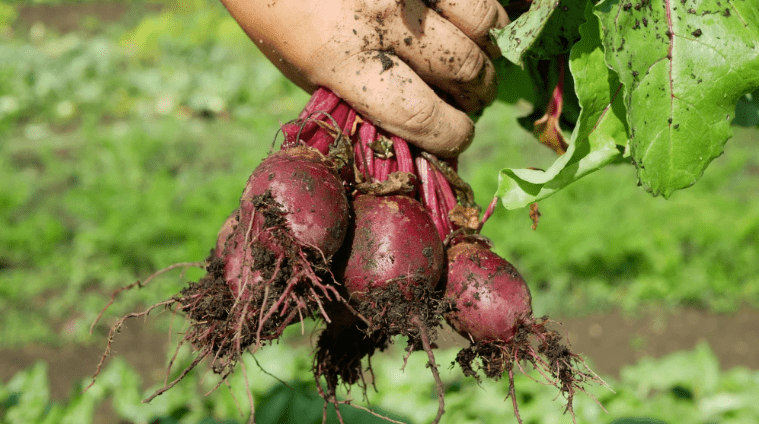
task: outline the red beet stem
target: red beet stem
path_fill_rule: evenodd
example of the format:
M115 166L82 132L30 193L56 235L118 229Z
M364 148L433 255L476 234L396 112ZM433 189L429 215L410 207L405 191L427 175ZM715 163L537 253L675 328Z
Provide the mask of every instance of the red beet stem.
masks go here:
M414 164L412 156L409 148L407 142L403 139L397 136L392 136L391 139L393 142L394 147L398 165L398 171L403 172L414 173Z
M304 122L304 120L311 119L320 119L320 116L314 116L314 112L321 112L332 113L341 101L339 97L327 88L319 87L313 94L304 108L299 115L296 122L283 125L282 130L285 136L285 141L282 148L288 148L293 147L299 144L299 140L310 140L319 126L313 121Z
M445 204L445 208L449 211L453 209L457 205L457 201L456 197L453 192L448 181L445 177L440 171L433 167L432 167L432 173L434 177L436 182L436 186L440 191L439 196L441 196Z
M344 126L350 111L352 110L348 104L343 102L338 105L329 115L325 114L315 114L314 117L333 126L336 124L339 130ZM319 128L311 139L305 142L307 145L320 151L321 153L326 155L329 151L329 147L335 140L333 136L325 128Z
M372 151L368 145L376 140L377 128L370 122L364 120L359 131L359 135L360 147L359 147L356 160L359 164L359 169L366 177L367 175L371 183L374 175L374 156Z
M423 157L419 156L415 158L418 174L420 180L421 194L421 201L431 216L440 237L443 241L448 233L440 215L437 195L434 186L434 182L430 173L431 169L430 164Z
M486 210L481 220L479 226L481 230L482 227L491 215L493 214L498 202L498 197L494 197L491 201Z
M352 137L351 131L355 122L357 117L357 113L354 109L350 108L345 122L342 127L343 132L350 137Z

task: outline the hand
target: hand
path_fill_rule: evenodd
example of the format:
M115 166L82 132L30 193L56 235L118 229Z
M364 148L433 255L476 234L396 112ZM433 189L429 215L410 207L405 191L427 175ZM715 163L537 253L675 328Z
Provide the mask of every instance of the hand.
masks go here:
M470 144L475 127L466 114L480 109L492 102L496 94L495 70L490 59L501 54L489 38L488 30L505 26L509 21L505 12L496 0L428 0L429 8L423 0L221 0L232 15L261 50L290 80L311 93L319 86L325 86L352 105L357 111L377 125L432 153L445 157L457 155ZM450 105L441 96L446 97L459 108Z

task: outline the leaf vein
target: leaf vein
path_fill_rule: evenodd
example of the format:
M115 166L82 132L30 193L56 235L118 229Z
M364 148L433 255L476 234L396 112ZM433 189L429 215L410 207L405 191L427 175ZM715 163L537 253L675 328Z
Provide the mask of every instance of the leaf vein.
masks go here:
M731 0L727 0L727 2L735 12L739 18L742 23L743 23L744 27L747 27L748 25L744 19L743 18L740 12L733 4Z
M603 119L605 115L611 107L615 100L617 96L623 88L623 84L620 83L617 88L617 89L607 105L599 116L594 125L588 133L587 137L589 137L595 130Z

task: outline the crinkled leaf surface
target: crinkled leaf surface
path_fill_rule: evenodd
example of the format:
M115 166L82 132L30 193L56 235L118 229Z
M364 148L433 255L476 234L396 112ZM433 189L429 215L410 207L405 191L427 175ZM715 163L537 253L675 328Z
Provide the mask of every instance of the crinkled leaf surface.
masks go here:
M594 10L601 22L607 63L617 72L624 87L624 96L631 139L631 153L638 169L638 177L644 188L653 194L668 197L673 191L695 184L711 161L722 153L725 142L733 135L729 125L734 116L736 102L742 95L759 87L759 0L605 0Z
M579 178L608 164L621 156L627 141L627 134L625 124L625 110L622 97L622 87L616 74L606 66L600 35L600 30L597 18L591 14L591 7L589 3L586 13L587 22L580 27L581 39L572 49L570 57L570 67L575 83L576 93L582 110L571 138L567 152L556 160L547 171L527 169L503 169L499 176L499 186L497 194L507 209L519 208L550 195Z

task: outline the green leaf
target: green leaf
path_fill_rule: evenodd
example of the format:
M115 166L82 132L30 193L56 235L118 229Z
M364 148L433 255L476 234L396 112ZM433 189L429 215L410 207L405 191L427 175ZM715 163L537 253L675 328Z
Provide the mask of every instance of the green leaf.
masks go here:
M578 27L583 21L583 13L585 2L574 0L534 0L531 5L530 9L504 28L493 32L499 46L504 56L513 63L523 66L523 57L529 53L534 56L544 58L567 52L575 41L579 38Z
M628 0L607 0L596 6L595 12L601 21L607 63L618 73L624 86L624 96L631 138L631 150L641 184L654 195L670 196L673 191L690 186L698 180L710 162L722 153L725 142L733 135L729 124L734 117L736 102L742 95L759 87L759 0L728 1L708 0L695 3L691 0L642 0L633 4Z
M573 48L570 57L570 68L575 81L575 89L582 110L571 138L567 152L561 156L545 171L529 169L503 169L500 174L497 194L506 208L511 209L522 207L552 194L585 175L596 170L621 157L627 141L624 106L622 100L620 83L615 73L606 67L600 36L600 30L597 19L591 13L590 3L586 11L587 22L580 27L581 39Z

